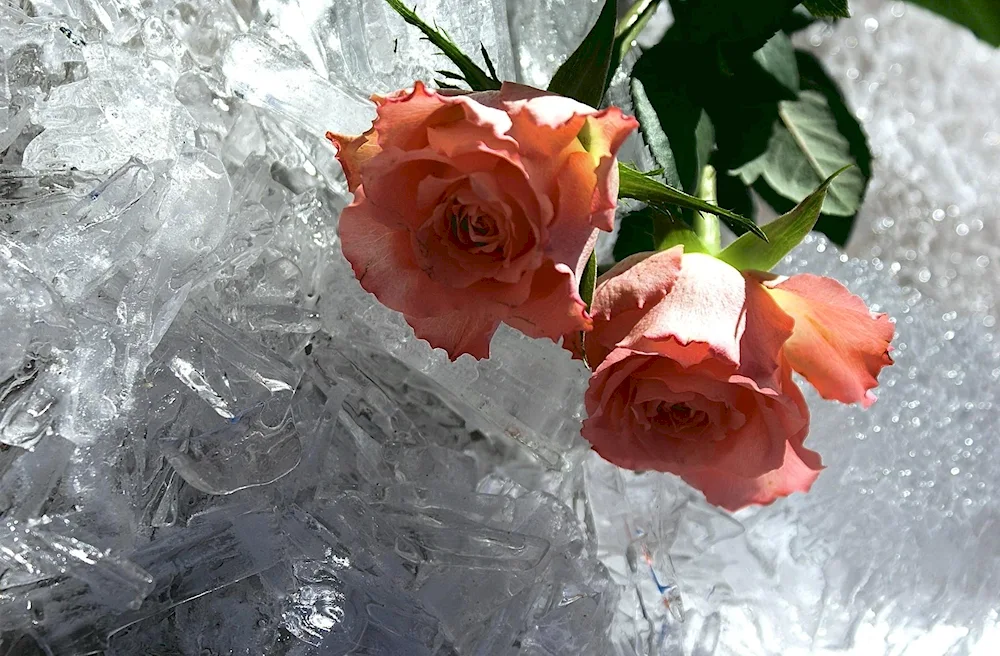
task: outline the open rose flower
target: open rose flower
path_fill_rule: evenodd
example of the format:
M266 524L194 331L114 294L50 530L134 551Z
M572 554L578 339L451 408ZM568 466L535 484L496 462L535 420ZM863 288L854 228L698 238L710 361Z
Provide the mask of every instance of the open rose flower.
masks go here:
M478 358L488 357L490 340L501 321L533 337L559 338L565 333L590 329L592 322L578 293L578 281L600 230L612 230L618 187L616 151L638 123L615 108L599 111L569 99L520 85L504 83L499 91L447 95L430 90L418 82L414 89L375 99L378 115L371 129L359 138L327 134L335 144L355 201L341 215L339 232L343 250L362 286L388 307L401 312L419 337L447 351L453 359L466 352Z
M796 491L807 491L822 469L820 457L802 445L808 431L809 411L790 373L794 370L803 375L825 398L871 405L879 371L892 362L888 354L895 327L885 315L872 316L863 302L832 279L807 274L783 278L760 273L743 273L710 255L684 252L679 246L663 252L638 254L623 261L599 279L593 305L594 327L583 343L589 364L595 368L585 399L589 415L582 434L604 458L624 468L672 472L704 492L709 502L733 510L752 504L765 504Z

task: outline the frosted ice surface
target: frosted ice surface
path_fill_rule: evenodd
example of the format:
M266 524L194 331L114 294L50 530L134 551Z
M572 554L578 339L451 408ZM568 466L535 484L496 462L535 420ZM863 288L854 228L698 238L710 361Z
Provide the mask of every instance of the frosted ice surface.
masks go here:
M955 310L982 313L985 327L994 328L997 318L997 290L1000 280L1000 176L996 164L1000 141L1000 51L976 39L971 33L907 2L852 1L853 20L841 22L834 28L814 28L800 37L801 45L815 48L842 89L868 133L875 157L875 176L862 211L862 220L849 245L849 253L883 262L902 284L911 285Z
M996 644L998 547L995 395L1000 369L992 315L996 236L990 229L993 109L975 100L996 87L992 54L956 28L898 3L858 3L854 21L808 33L860 112L882 157L852 251L875 260L848 260L820 239L809 240L782 268L834 275L898 320L897 365L883 375L877 406L866 412L812 399L813 444L828 464L813 492L732 517L672 477L623 473L589 453L581 437L583 367L554 345L501 329L488 362L448 361L360 288L339 252L335 218L350 199L324 130L361 131L372 115L367 96L432 78L447 63L378 0L343 2L149 2L38 0L28 10L0 7L0 498L0 653L30 654L36 641L56 655L148 653L151 645L179 654L698 654L986 654ZM590 28L599 2L425 0L416 6L477 59L482 42L503 76L541 84ZM944 65L940 50L955 54L971 81Z

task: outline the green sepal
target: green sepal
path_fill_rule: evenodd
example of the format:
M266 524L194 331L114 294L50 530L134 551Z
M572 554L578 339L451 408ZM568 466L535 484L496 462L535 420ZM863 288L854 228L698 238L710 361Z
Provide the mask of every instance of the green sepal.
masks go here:
M766 241L766 236L754 222L740 215L707 202L697 197L666 185L634 169L619 161L619 197L632 198L669 212L668 207L673 206L717 215L730 225L737 226L756 235Z
M465 81L473 91L484 91L500 89L501 83L495 75L491 77L462 52L456 44L442 32L423 21L413 10L408 8L399 0L385 0L388 4L405 22L418 28L430 42L442 51L460 70ZM485 57L489 68L493 70L492 63Z
M590 310L594 295L596 286L597 274L597 263L596 252L592 252L585 267L581 276L580 287L580 295L585 304L588 311Z
M588 260L582 273L579 287L580 295L585 305L587 312L590 311L595 293L598 274L597 260L596 251L592 251ZM580 356L588 367L590 366L584 349L584 345L587 335L584 330L579 333Z
M845 166L825 180L821 185L790 212L760 228L767 236L767 243L748 235L743 235L718 254L718 258L741 270L751 270L768 271L776 265L809 234L815 225L820 215L828 190L836 177L852 166Z
M601 104L606 89L615 41L615 33L617 13L616 8L616 0L606 0L595 24L578 47L559 68L554 75L548 87L549 91L578 101L591 107L598 108Z

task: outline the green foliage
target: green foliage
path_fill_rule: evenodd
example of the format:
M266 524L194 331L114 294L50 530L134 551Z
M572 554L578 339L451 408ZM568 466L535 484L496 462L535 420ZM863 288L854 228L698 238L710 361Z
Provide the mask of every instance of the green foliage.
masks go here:
M756 209L749 189L738 176L732 176L717 170L717 197L719 206L730 208L735 212L752 220L754 219ZM737 230L737 235L744 234Z
M789 92L795 94L800 91L800 76L795 55L795 50L790 38L784 32L779 32L774 35L758 50L753 53L752 58L760 67L763 72Z
M622 217L620 221L619 232L613 248L613 258L617 263L633 254L656 250L655 236L655 223L659 212L652 207L648 206L642 209L631 212Z
M747 185L761 178L776 192L792 201L799 202L811 194L813 190L835 171L855 163L851 155L850 141L838 131L835 118L827 100L821 93L811 90L802 92L798 100L779 103L778 119L773 125L771 137L766 150L762 155L739 168L738 173ZM867 180L856 166L834 182L827 194L823 212L837 216L853 216L860 204Z
M982 40L994 46L1000 46L1000 3L996 0L909 0L914 4L922 6L968 28Z
M751 52L761 47L781 26L782 22L800 1L794 0L672 0L671 5L675 19L675 27L672 38L691 43L711 44L718 47L724 53Z
M750 220L729 210L724 209L677 189L668 186L622 163L619 163L619 197L632 198L646 203L670 215L670 206L710 213L718 216L729 225L738 226L744 231L750 231L762 238L766 238L759 228Z
M694 99L687 95L685 88L671 85L668 77L649 74L644 70L635 73L631 83L632 98L642 134L658 165L663 168L667 183L692 194L697 188L700 172L707 163L715 142L714 129L706 112ZM648 90L642 79L649 81Z
M769 241L764 242L750 235L742 236L721 252L718 257L740 270L753 270L768 271L780 262L782 258L798 245L802 240L815 226L829 191L836 178L847 171L848 166L834 173L790 212L772 222L761 227Z
M595 24L577 48L555 73L549 85L548 90L561 95L572 98L592 107L600 107L610 77L609 72L614 50L617 12L616 7L617 0L606 0Z
M403 18L405 22L418 28L432 44L438 48L458 67L463 79L473 91L495 90L500 88L501 84L496 78L495 73L492 77L484 71L462 52L456 44L441 31L427 24L412 10L406 7L401 0L386 0L390 7ZM483 54L488 67L493 71L493 67L483 47Z
M804 0L803 5L813 15L819 18L849 18L851 14L848 7L848 0Z
M634 68L631 94L643 137L670 186L694 195L701 172L708 163L718 170L718 197L722 206L736 208L742 217L753 217L753 206L749 190L753 188L778 211L788 211L811 194L832 172L850 164L856 165L832 184L816 227L841 244L847 239L871 173L871 157L863 130L846 106L838 89L812 55L796 52L788 35L819 17L832 18L847 15L847 0L813 0L802 7L792 0L670 0L676 21L660 43L644 52ZM737 233L746 229L744 223L729 223ZM692 214L683 214L688 223L694 219Z

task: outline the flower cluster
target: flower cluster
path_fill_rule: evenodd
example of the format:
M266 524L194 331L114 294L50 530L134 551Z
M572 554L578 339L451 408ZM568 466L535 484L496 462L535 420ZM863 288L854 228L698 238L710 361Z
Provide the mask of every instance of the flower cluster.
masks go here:
M362 286L388 307L400 312L417 335L455 359L464 354L487 359L492 336L502 322L530 336L558 341L592 369L582 434L604 458L627 469L671 472L704 492L709 502L734 510L809 489L822 468L820 456L805 446L810 413L792 372L802 375L825 399L870 406L880 370L889 364L894 325L886 316L872 314L864 302L833 279L810 275L780 277L759 269L769 269L815 225L830 186L843 169L833 175L789 213L765 229L702 198L689 195L618 163L616 154L639 123L616 108L594 109L600 100L614 66L615 13L609 2L585 42L556 74L548 92L494 79L478 68L451 43L394 0L389 3L453 59L474 91L435 91L422 84L374 99L378 118L362 136L329 134L355 199L340 217L341 248ZM597 280L594 248L600 232L613 230L619 194L646 201L661 217L653 249L626 256ZM752 232L722 251L714 213ZM692 227L672 216L667 204L697 213Z

